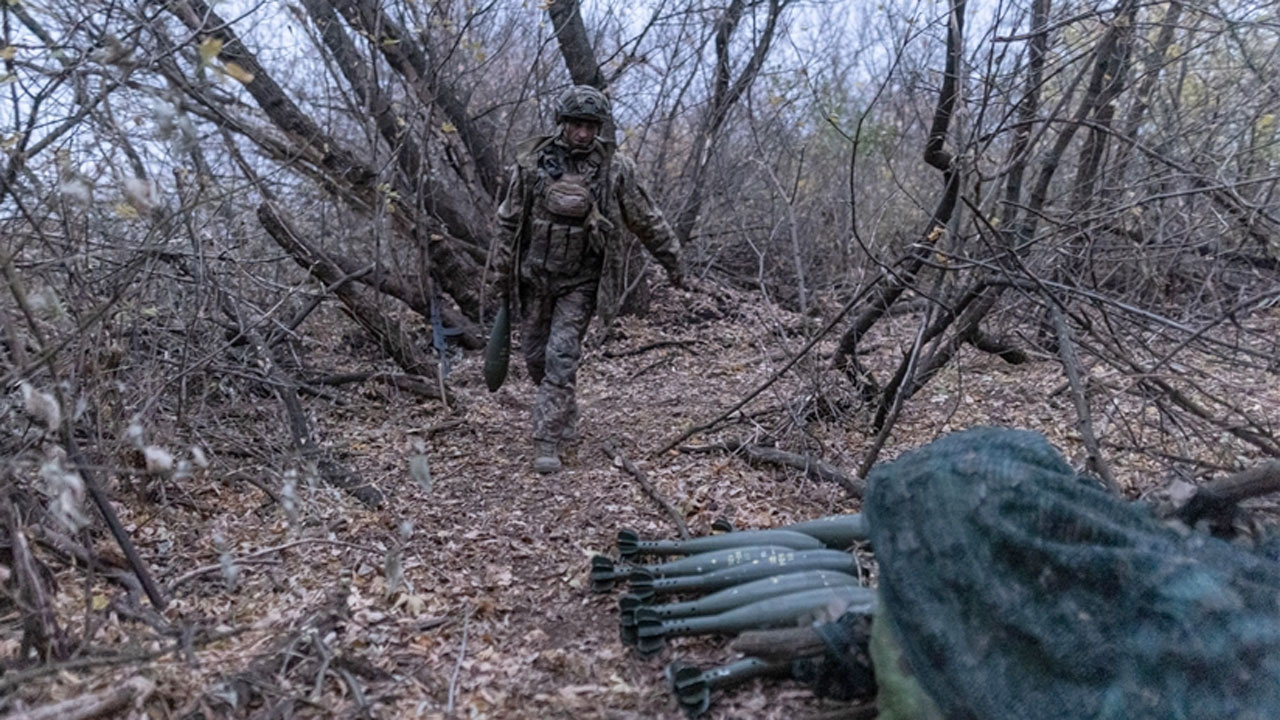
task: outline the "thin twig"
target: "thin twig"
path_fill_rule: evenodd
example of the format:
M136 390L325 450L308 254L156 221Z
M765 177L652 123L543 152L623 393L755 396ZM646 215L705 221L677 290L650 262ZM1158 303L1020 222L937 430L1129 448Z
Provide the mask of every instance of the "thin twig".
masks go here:
M439 389L424 376L392 373L377 371L347 373L313 378L308 378L307 382L317 385L341 385L369 381L379 381L405 391L411 392L417 395L434 399L440 399ZM456 399L448 392L443 396L456 404Z
M30 528L37 533L34 538L37 543L56 554L66 563L73 566L78 563L87 568L100 564L97 574L118 584L128 592L131 598L142 592L141 586L134 575L115 559L109 560L103 557L90 554L85 545L79 544L43 525L37 525Z
M222 562L199 567L184 574L170 583L168 589L171 595L177 587L196 578L221 570L223 567ZM263 558L261 559L239 559L231 561L236 567L252 565L279 565L281 561Z
M691 536L687 526L679 512L658 492L656 488L649 480L646 474L620 452L611 441L606 440L603 444L602 448L613 461L621 464L624 469L633 476L636 481L655 503L659 505L667 514L680 533L681 538L687 539Z
M831 320L824 326L785 364L759 385L731 407L705 423L690 428L653 453L654 456L661 456L673 449L695 434L712 428L739 410L778 380L812 350L860 301L883 281L884 277L878 277L851 298Z
M312 537L298 539L284 544L263 549L232 560L237 565L253 563L256 559L268 554L279 552L298 546L308 544L327 544L356 549L371 553L381 554L377 549L327 538ZM170 594L179 586L197 577L221 568L221 563L200 567L182 574L169 583L169 590Z
M284 506L283 502L277 493L263 482L247 472L241 471L237 471L223 477L224 481L243 481L253 486L261 491L268 496L269 500L279 506ZM262 504L265 508L270 502Z
M332 653L324 642L323 638L317 632L312 639L313 645L320 656L320 663L312 689L311 698L318 703L322 697L325 676L328 671L333 658Z
M350 282L364 277L376 270L376 265L371 264L350 272L327 285L322 292L316 293L306 305L295 314L293 318L284 323L284 327L290 332L295 331L308 316L330 295Z
M342 668L338 668L337 672L347 685L351 692L354 700L357 706L358 713L358 717L369 717L368 710L369 706L363 690L359 683L350 671Z
M671 362L673 355L667 354L631 373L627 379L630 382L664 364Z
M892 393L891 400L878 429L856 472L857 478L866 479L879 456L889 436L896 424L896 420L909 393L903 386L899 385ZM909 382L915 372L921 353L926 333L930 326L927 314L925 320L921 323L913 343L913 347L902 368L903 383Z
M465 657L468 635L469 623L472 611L469 606L465 614L459 653L450 680L448 688L447 705L445 714L449 716L453 715L455 705L456 687L462 663Z
M864 491L864 486L830 463L820 459L775 448L751 444L738 439L731 439L724 442L697 446L686 445L679 448L680 452L698 452L721 451L735 454L742 453L750 463L768 463L790 467L800 470L811 479L833 482L843 487L851 496L860 498Z
M424 436L428 439L439 433L464 425L467 418L457 417L436 424L428 428L423 429L415 428L410 428L406 429L406 433L413 435L420 434Z
M9 672L0 677L0 695L7 693L13 689L44 676L98 667L104 667L146 662L183 650L184 641L180 640L159 649L105 656L82 657L62 662L48 663L20 672ZM242 627L220 632L211 633L193 642L199 645L214 643L241 634L250 628Z
M633 349L603 351L602 355L607 358L614 359L641 355L653 350L667 348L677 348L692 353L691 347L698 344L699 340L663 340L650 343Z
M1081 365L1075 350L1075 344L1056 298L1051 298L1047 304L1057 336L1060 359L1069 382L1070 392L1077 414L1077 428L1081 435L1087 454L1086 466L1089 471L1099 476L1112 493L1119 494L1120 488L1103 455L1094 432L1091 417L1091 413L1081 372Z

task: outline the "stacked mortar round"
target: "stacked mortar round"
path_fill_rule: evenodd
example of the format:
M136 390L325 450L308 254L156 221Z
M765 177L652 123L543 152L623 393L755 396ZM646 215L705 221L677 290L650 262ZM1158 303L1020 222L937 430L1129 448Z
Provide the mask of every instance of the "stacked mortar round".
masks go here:
M592 558L591 581L594 592L608 592L623 581L629 583L629 591L619 598L620 640L646 657L662 651L669 637L708 634L734 634L748 630L788 627L817 611L840 605L849 613L872 614L876 605L875 591L859 583L856 558L846 550L867 537L867 525L861 514L831 516L771 530L736 531L686 540L642 539L633 530L618 531L619 562L599 555ZM693 718L707 710L711 691L758 676L790 676L790 663L771 663L755 658L746 658L721 667L703 670L678 660L668 665L666 675L673 694L686 714ZM643 556L682 557L652 564L637 563ZM662 604L661 600L676 593L687 598L681 601Z

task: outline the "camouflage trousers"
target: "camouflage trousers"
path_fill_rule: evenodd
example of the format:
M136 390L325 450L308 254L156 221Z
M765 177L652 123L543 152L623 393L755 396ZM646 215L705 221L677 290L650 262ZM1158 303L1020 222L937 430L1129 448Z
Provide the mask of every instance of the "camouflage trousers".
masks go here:
M596 306L597 282L587 282L555 292L538 292L538 287L523 295L522 348L530 377L538 385L532 413L533 441L558 442L575 438L578 414L575 396L576 376L581 357L581 346Z

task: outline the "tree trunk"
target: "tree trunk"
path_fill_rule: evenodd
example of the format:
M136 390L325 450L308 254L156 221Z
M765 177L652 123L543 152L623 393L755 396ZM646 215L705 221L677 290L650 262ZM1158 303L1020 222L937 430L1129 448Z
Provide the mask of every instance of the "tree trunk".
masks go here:
M302 267L326 285L335 286L334 292L342 302L350 316L375 338L384 352L408 373L431 377L435 372L435 365L421 355L401 323L387 316L374 304L363 297L348 284L339 284L346 274L338 266L304 240L300 234L294 231L271 203L262 203L258 208L258 218L271 237Z
M381 133L393 150L400 148L397 187L404 191L394 200L378 189L377 174L336 138L323 132L285 93L233 31L231 25L217 15L204 0L177 0L166 7L193 31L221 40L218 57L225 62L234 62L253 76L243 85L271 121L291 140L295 147L278 147L273 154L298 162L314 164L319 182L358 212L366 213L387 203L396 206L391 225L410 242L429 245L432 276L469 318L477 319L481 314L478 283L479 265L463 247L468 246L482 256L488 233L475 226L472 212L457 206L448 195L425 179L419 163L422 151L407 142L397 127L398 123L381 93L369 83L367 70L350 66L358 55L353 45L339 37L340 29L322 4L314 4L327 47L357 93L369 104ZM200 102L209 102L198 87L182 86ZM422 199L420 208L408 203L405 197ZM272 139L253 137L255 141L273 145ZM422 192L407 191L428 182ZM233 126L237 132L247 132L242 126Z
M856 356L859 342L889 310L892 305L908 290L936 244L941 240L954 214L958 199L961 179L952 154L944 148L955 106L962 90L959 80L959 65L962 57L965 0L953 0L949 14L947 50L943 80L937 100L924 155L925 162L943 172L944 185L942 194L920 241L914 244L911 251L896 264L892 277L871 296L840 339L833 361L834 365L845 372L857 387L876 382L862 367Z
M743 95L753 84L768 55L780 15L787 5L787 0L769 0L768 17L749 59L738 77L734 80L730 66L732 38L747 7L745 0L732 0L717 23L715 39L716 61L713 84L713 96L699 125L683 175L683 184L688 195L675 219L674 229L682 243L687 243L692 236L704 199L704 184L705 172L713 155L716 138L729 113Z

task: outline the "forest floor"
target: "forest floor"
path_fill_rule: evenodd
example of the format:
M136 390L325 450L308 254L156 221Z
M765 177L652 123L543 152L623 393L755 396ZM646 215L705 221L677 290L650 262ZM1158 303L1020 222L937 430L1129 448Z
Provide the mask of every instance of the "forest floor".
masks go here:
M663 667L675 657L706 666L734 659L725 638L679 639L657 658L639 658L618 642L616 592L593 595L586 574L591 555L613 553L617 529L634 528L644 536L675 536L671 520L602 449L610 443L643 469L661 494L681 511L693 534L708 534L714 517L725 516L740 528L764 528L859 508L859 502L835 484L815 482L796 470L752 466L725 453L653 452L690 426L713 418L765 379L805 342L814 326L751 295L691 293L658 289L651 317L619 320L606 343L592 335L579 381L582 439L566 456L566 471L549 477L533 474L527 427L533 389L516 357L508 383L496 394L484 390L478 352L458 360L450 378L459 409L370 386L349 393L349 404L307 399L321 441L387 499L373 510L300 472L293 495L280 489L288 478L243 446L284 433L275 402L266 398L199 438L212 463L159 501L144 502L117 486L123 518L171 600L160 617L128 611L117 585L96 582L86 593L82 572L59 572L58 614L72 637L82 636L86 617L96 625L82 659L4 691L29 707L111 688L139 674L155 685L143 710L152 718L226 715L525 718L681 718L664 684ZM1069 396L1050 393L1064 382L1059 364L1047 358L1016 366L973 353L934 380L910 405L887 443L881 462L952 430L991 423L1040 430L1078 466L1083 458ZM692 444L727 438L764 441L771 436L853 473L869 441L866 419L856 412L811 416L814 397L838 398L840 381L823 368L830 343L713 433L694 436ZM793 718L835 707L791 681L757 681L715 696L709 717ZM1112 454L1118 476L1133 496L1165 482L1144 458ZM883 370L896 356L895 329L910 337L911 317L888 322L871 357ZM354 364L336 337L332 346L312 350L315 364ZM187 628L183 652L168 652L153 628ZM0 656L13 656L19 634L12 616L4 620ZM428 458L430 487L409 466L416 455ZM235 558L235 587L230 587L223 557ZM96 545L103 558L113 554L105 535ZM129 660L143 654L162 655L144 663Z

